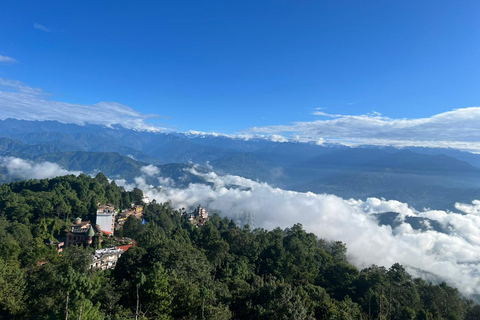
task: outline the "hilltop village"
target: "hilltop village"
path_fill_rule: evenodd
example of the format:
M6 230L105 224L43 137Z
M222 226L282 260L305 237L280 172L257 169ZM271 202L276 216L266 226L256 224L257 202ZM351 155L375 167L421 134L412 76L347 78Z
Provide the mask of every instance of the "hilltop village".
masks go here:
M388 268L374 265L360 270L347 261L347 247L342 242L325 240L305 231L299 223L285 229L251 229L249 223L241 227L229 218L210 213L200 205L191 211L174 209L171 203L146 202L142 190L127 191L99 173L95 178L84 175L14 182L0 185L0 319L62 320L193 319L199 320L286 319L310 320L343 319L416 319L460 319L465 320L480 319L480 306L460 295L458 291L445 283L435 284L411 276L398 262Z
M63 251L64 247L73 246L92 246L98 249L93 253L93 260L89 267L92 269L110 269L115 267L118 260L124 252L136 245L136 240L125 237L116 237L115 232L121 231L124 225L128 219L135 219L140 220L144 225L143 214L144 205L132 203L130 208L118 209L111 203L105 204L98 203L95 217L96 219L95 223L88 221L83 221L78 216L66 231L65 240L57 242L49 242L48 244L56 247L59 254ZM180 214L187 217L191 224L197 227L201 226L209 220L209 212L199 204L191 213L181 212ZM106 247L102 244L105 242L115 245ZM147 197L142 200L149 202ZM108 241L104 241L106 236Z

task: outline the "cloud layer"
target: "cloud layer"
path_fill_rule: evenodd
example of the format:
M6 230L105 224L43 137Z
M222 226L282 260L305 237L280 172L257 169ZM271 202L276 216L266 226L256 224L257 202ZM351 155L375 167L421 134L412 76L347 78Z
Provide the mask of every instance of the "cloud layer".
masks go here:
M58 176L70 174L78 175L82 172L76 171L70 171L63 168L59 165L55 163L49 162L43 162L37 163L19 158L13 157L0 157L0 168L5 168L9 176L25 179L39 179L52 178Z
M306 230L328 240L339 240L347 243L349 260L360 268L373 264L389 267L396 262L403 264L413 275L431 278L439 278L458 288L462 293L468 296L480 293L480 201L474 201L470 204L456 203L457 212L434 210L418 211L399 201L370 198L365 201L352 199L346 200L333 195L295 192L284 190L237 176L219 176L212 172L206 174L197 172L194 168L189 170L212 184L191 184L185 189L175 188L171 179L161 177L161 172L148 165L143 171L145 176L156 177L159 182L158 186L148 185L144 177L137 177L134 184L128 184L121 180L117 180L118 184L130 189L137 187L141 188L147 196L160 202L171 201L176 208L193 208L200 204L221 215L230 217L240 223L245 222L249 212L253 218L253 226L268 229L289 227L296 223L302 223ZM60 175L80 173L66 170L57 164L49 162L35 163L27 160L11 157L0 157L0 168L4 168L10 175L26 179L51 178ZM411 216L427 218L440 224L449 234L442 233L432 230L424 231L414 230L404 219ZM381 212L399 212L400 225L393 229L389 226L378 226L373 214Z
M138 130L145 130L157 132L165 129L148 123L147 120L158 117L157 115L142 114L127 106L116 102L101 102L91 105L75 104L50 100L46 94L41 89L29 87L18 81L7 80L0 78L0 119L12 118L24 120L55 120L64 123L73 123L81 125L88 123L109 126L116 124L120 124L127 128Z
M349 145L360 145L365 144L380 145L409 146L447 147L480 152L480 107L469 107L450 111L438 114L428 118L408 119L393 119L377 113L362 115L347 115L329 114L317 109L313 114L324 118L315 121L305 122L298 122L287 125L281 125L251 128L251 132L267 134L282 134L295 139L306 141L324 141L339 142Z
M396 262L403 264L413 273L418 276L426 276L425 272L419 275L418 270L428 271L430 277L439 277L457 288L465 295L480 294L480 201L476 201L471 204L456 204L459 213L440 211L418 211L399 201L370 198L365 201L352 199L348 200L332 195L294 192L271 187L270 185L235 176L218 176L214 173L200 174L193 169L192 173L198 174L214 185L192 184L186 189L173 188L167 185L155 186L147 185L144 178L138 177L134 185L124 185L128 188L140 187L149 198L162 202L170 200L176 208L193 208L199 204L206 206L209 210L234 219L238 222L245 221L247 211L253 215L254 226L269 229L277 227L285 228L301 222L305 229L324 239L344 241L347 245L350 260L360 268L375 264L389 267ZM422 217L434 220L450 231L449 235L431 230L423 232L414 229L403 220L409 216ZM388 226L378 226L372 214L391 211L400 213L399 218L402 223L394 229Z

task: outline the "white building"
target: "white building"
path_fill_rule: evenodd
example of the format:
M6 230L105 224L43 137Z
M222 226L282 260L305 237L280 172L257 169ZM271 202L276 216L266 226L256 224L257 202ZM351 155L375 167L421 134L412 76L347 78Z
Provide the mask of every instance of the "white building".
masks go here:
M117 262L120 257L124 252L123 250L118 248L112 247L113 248L100 249L95 251L93 258L93 262L90 265L90 269L100 269L104 270L114 268Z
M142 200L145 204L149 204L151 202L149 198L149 197L144 194Z
M96 224L100 227L101 231L107 234L112 235L114 234L115 218L116 214L116 210L114 206L110 204L106 204L108 205L99 205L97 210L96 219Z

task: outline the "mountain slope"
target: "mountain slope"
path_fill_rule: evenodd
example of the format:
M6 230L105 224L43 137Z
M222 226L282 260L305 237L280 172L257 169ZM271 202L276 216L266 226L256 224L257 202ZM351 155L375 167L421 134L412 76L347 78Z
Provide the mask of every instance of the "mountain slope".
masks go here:
M0 155L7 155L40 161L45 160L57 162L71 170L93 171L101 170L112 176L131 179L141 174L140 168L148 164L162 165L173 163L211 165L214 170L222 174L232 174L270 183L275 186L298 191L310 191L320 193L331 193L348 198L382 197L401 200L420 207L451 208L456 201L471 201L478 197L480 186L480 156L456 150L436 148L402 148L368 146L353 148L340 145L318 145L310 143L286 142L276 142L258 138L246 139L207 134L142 132L126 129L119 125L110 127L88 124L81 126L49 121L28 121L8 119L0 122ZM148 177L149 183L158 183L154 178ZM176 172L177 179L183 174Z

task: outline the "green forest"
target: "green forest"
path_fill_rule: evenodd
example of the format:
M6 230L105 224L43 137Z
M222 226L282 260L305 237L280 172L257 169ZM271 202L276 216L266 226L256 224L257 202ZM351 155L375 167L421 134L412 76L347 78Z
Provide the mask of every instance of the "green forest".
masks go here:
M136 240L137 244L121 256L115 269L102 271L89 269L94 247L67 247L60 255L48 243L62 238L71 222L77 217L94 221L97 204L110 202L119 208L126 208L132 203L141 203L143 195L140 189L127 192L100 173L94 178L82 174L77 177L72 175L51 179L14 182L0 185L0 319L237 319L449 319L480 319L480 307L459 294L458 290L444 283L432 284L409 275L403 266L395 264L388 268L374 266L360 270L347 261L347 248L342 242L327 241L307 232L298 224L286 229L265 230L239 226L229 219L214 215L202 226L195 226L169 203L151 203L145 206L144 213L145 225L140 219L129 218L119 234ZM105 237L103 244L107 245L111 241Z

